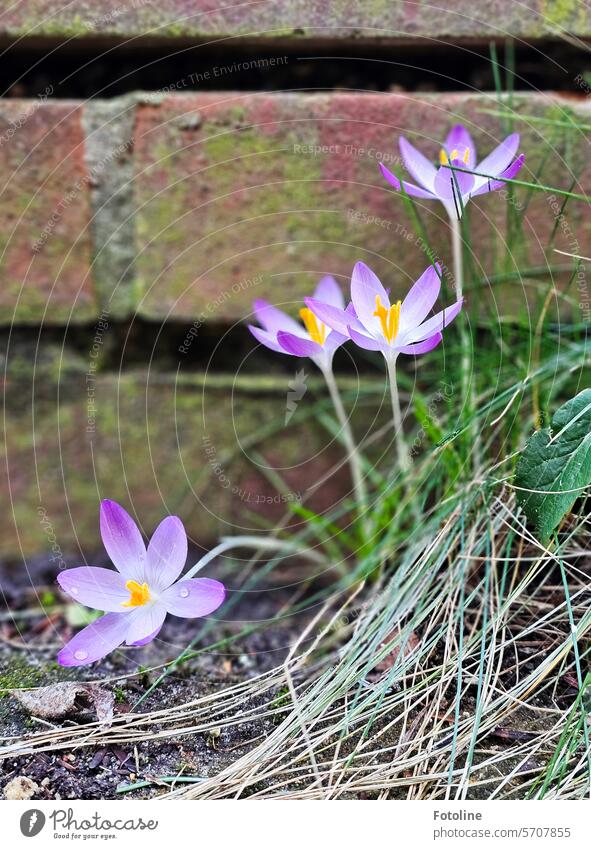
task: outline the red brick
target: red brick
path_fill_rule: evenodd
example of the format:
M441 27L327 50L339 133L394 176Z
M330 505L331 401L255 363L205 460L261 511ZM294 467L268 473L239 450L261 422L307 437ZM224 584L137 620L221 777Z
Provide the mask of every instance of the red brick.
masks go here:
M77 103L14 100L0 102L0 233L2 284L0 288L0 314L2 323L65 323L69 320L87 320L96 313L97 307L91 277L92 248L90 191L88 175L84 160L84 135L81 121L82 109Z
M143 372L119 375L66 374L57 386L39 372L33 397L30 384L20 374L6 385L6 430L0 453L0 557L12 558L50 552L55 537L62 555L88 554L101 549L97 519L100 498L113 498L134 511L146 532L150 532L166 513L179 514L194 541L210 546L223 534L258 532L285 515L289 506L266 476L265 466L282 477L292 500L303 494L343 457L342 451L322 426L293 420L284 428L288 376L274 382L261 378L257 394L229 375L225 379ZM350 489L346 468L339 468L305 504L319 510L327 510ZM311 394L300 402L304 413ZM54 536L49 540L48 521ZM318 386L317 376L309 382Z
M285 305L297 304L322 274L334 273L346 286L355 260L368 261L399 297L428 263L424 250L415 243L415 229L400 194L391 191L379 173L378 160L396 161L399 135L404 134L433 159L450 126L461 120L473 131L481 158L507 134L498 117L487 113L499 107L493 97L456 95L332 94L205 94L168 97L139 105L135 133L135 169L138 311L152 317L205 317L211 321L232 322L248 316L253 297L266 297ZM586 122L589 109L579 100L526 95L517 97L513 109L521 135L526 164L518 177L535 181L540 162L547 157L541 180L554 187L570 189L573 173L582 175L573 190L591 192L585 135L577 132L556 131L536 120L564 121L572 109ZM527 210L523 237L508 265L503 241L509 204L501 191L480 197L469 204L475 260L486 274L545 265L544 251L556 220L547 195L536 192ZM528 306L528 294L536 298L540 283L526 279L490 289L488 301L479 300L478 308L513 317ZM417 202L430 242L443 263L452 265L447 215L439 202ZM567 209L569 232L558 227L557 246L573 250L572 233L582 254L591 251L591 221L586 203L569 202Z
M210 0L76 0L61 6L50 0L25 0L4 10L0 21L1 31L10 36L45 36L54 38L96 36L184 38L225 35L270 38L276 37L349 39L353 38L402 40L420 37L485 39L502 38L507 34L528 38L555 37L561 30L583 36L591 34L591 14L586 6L574 2L552 3L545 0L529 0L528 4L505 0L461 0L436 8L432 4L394 2L390 3L350 0L270 0L237 4L225 4Z

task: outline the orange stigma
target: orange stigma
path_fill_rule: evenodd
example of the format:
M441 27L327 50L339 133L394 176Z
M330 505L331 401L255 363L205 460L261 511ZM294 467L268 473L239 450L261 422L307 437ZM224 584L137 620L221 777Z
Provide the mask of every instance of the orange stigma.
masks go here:
M379 295L376 295L376 311L372 314L380 319L382 331L389 344L397 337L399 328L401 304L400 300L395 304L387 308L383 306Z
M302 308L299 312L311 340L323 346L326 339L327 331L326 325L322 322L319 321L312 311L308 308Z
M449 165L449 159L444 149L441 148L439 156L440 164L444 166ZM467 165L469 160L470 152L468 148L466 148L462 157L461 158L463 162ZM453 149L451 153L451 161L455 160L460 159L460 153L457 149Z
M147 582L140 585L140 584L133 580L126 581L126 588L130 593L130 600L121 604L126 607L136 607L145 605L150 599L150 594Z

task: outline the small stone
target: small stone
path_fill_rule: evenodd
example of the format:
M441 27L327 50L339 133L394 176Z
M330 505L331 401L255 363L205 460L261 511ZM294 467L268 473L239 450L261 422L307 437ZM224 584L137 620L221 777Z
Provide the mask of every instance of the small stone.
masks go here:
M27 800L32 798L39 789L38 785L26 776L17 776L5 785L3 792L6 800Z

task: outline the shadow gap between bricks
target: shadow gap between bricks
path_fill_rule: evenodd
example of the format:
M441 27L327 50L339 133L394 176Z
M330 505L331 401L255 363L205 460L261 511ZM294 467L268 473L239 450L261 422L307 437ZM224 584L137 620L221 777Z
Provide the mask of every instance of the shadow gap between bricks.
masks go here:
M401 39L317 40L225 38L205 45L179 39L156 42L137 37L121 44L111 39L71 39L60 44L59 40L28 38L15 41L0 40L0 92L5 97L63 99L112 98L139 91L252 91L327 90L434 92L444 91L495 92L495 82L488 43L466 41L447 44L426 39ZM540 90L567 91L584 96L574 77L591 69L591 53L565 41L546 39L529 44L523 41L515 45L514 90ZM498 60L503 71L504 53L501 45Z

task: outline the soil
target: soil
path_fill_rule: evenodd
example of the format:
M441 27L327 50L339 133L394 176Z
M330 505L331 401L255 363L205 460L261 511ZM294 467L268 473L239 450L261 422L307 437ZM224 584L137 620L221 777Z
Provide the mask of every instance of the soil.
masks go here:
M166 664L175 658L196 636L195 621L168 618L157 640L143 647L118 650L92 666L66 669L54 662L57 651L76 629L68 624L63 611L21 619L18 614L39 607L39 600L51 593L61 605L64 599L51 581L52 565L42 560L32 564L26 578L5 566L0 572L6 612L0 624L0 737L3 748L47 728L47 720L34 719L10 693L13 688L46 686L61 681L103 681L115 694L114 714L155 711L177 706L223 689L271 669L281 662L295 636L301 633L303 618L278 620L272 626L241 637L227 649L209 650L187 661L146 696ZM37 785L34 799L95 799L148 798L161 793L171 784L161 782L160 777L189 776L197 778L211 776L242 755L273 729L274 718L246 720L219 731L186 734L129 745L79 748L0 759L0 793L13 778L25 776ZM290 602L292 590L270 587L265 593L246 593L232 613L232 622L208 620L210 631L203 639L204 644L214 644L244 629L245 625L274 618L281 604ZM64 728L97 720L90 705L84 703L74 715L51 720L50 725ZM241 702L241 712L250 712L269 703L269 693L264 700ZM148 785L128 792L125 787L144 780ZM38 587L36 595L30 590L31 580Z

